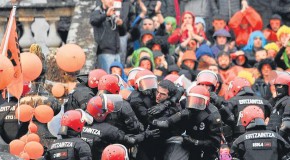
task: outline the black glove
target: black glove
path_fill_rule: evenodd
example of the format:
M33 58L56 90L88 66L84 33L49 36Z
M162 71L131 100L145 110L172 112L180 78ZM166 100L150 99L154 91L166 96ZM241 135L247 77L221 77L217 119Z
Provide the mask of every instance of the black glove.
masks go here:
M214 92L210 92L210 100L219 110L222 106L221 105L221 101L219 96Z
M150 125L148 125L148 126L144 133L145 133L145 138L156 138L160 137L160 130L158 129L150 130Z
M129 131L133 132L137 130L142 132L144 131L144 127L142 123L140 123L136 116L133 116L132 118L132 116L129 118L125 120L126 127Z
M186 135L182 135L183 137L183 145L192 147L193 146L198 146L199 145L199 141L190 137L191 136Z
M155 115L160 113L165 110L168 105L163 103L159 103L161 104L158 104L148 109L148 113L152 115Z
M167 120L163 121L159 120L153 120L152 123L152 125L157 126L159 128L168 128L169 126L169 122Z
M124 136L124 141L126 144L128 144L128 145L135 145L137 141L136 139L138 138L133 136L133 137L126 135ZM145 139L143 138L143 139ZM144 137L144 136L143 136Z

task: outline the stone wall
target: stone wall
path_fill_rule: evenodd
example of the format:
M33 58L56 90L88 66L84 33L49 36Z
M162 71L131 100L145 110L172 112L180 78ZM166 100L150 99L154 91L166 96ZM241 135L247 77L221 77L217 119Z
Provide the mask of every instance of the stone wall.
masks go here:
M43 49L44 54L46 55L49 53L49 49L56 48L61 44L61 40L56 30L57 25L59 20L61 16L67 16L71 17L71 24L69 28L68 35L66 43L73 43L77 44L83 48L86 54L86 63L80 73L88 73L88 71L94 68L96 59L95 50L95 46L93 34L93 30L89 22L89 17L91 12L95 7L95 0L18 0L17 7L18 5L17 15L16 15L23 25L24 35L18 40L21 42L20 45L24 50L27 50L31 43L37 43L41 45ZM0 37L2 40L1 30L3 33L6 21L6 17L8 17L11 9L11 5L10 0L0 0L0 21L2 16L2 27L0 24Z

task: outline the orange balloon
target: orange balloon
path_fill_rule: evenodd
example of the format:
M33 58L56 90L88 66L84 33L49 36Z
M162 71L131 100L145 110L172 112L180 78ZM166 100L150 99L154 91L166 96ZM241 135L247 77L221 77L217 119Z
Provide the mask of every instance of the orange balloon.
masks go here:
M20 155L20 154L23 150L25 146L25 143L22 141L17 139L15 140L14 140L9 143L9 147L10 153L11 154L18 156Z
M9 59L5 56L1 54L0 55L0 90L1 90L7 87L11 82L13 78L14 73L14 69L13 65Z
M26 144L27 143L27 139L28 135L26 134L27 135L22 135L24 136L20 137L20 140L24 142Z
M23 159L24 160L30 160L30 159L29 155L25 152L21 152L19 157Z
M39 57L35 54L29 52L25 52L20 54L20 58L22 70L23 76L24 81L32 81L36 79L41 74L42 70L42 63Z
M29 132L32 133L37 133L38 129L37 125L36 125L32 122L31 121L28 127Z
M55 84L54 84L51 90L52 94L57 98L62 97L64 95L65 89L63 85L59 83Z
M33 141L38 142L40 142L40 138L37 134L33 133L31 133L27 135L27 139L26 143Z
M67 44L58 49L56 56L56 60L58 67L67 72L73 72L77 71L81 69L85 63L86 58L85 55L85 54L82 48L75 44Z
M17 108L15 112L16 118L20 120L22 122L26 122L32 119L33 115L33 112L34 110L31 106L26 104L23 104L18 107Z
M29 142L25 145L24 149L24 153L25 151L29 156L32 159L36 159L41 157L44 151L44 150L43 146L38 142L33 141Z
M54 112L50 106L46 105L40 105L36 107L35 110L35 114L34 114L36 119L40 122L43 123L47 123L53 118L54 114Z

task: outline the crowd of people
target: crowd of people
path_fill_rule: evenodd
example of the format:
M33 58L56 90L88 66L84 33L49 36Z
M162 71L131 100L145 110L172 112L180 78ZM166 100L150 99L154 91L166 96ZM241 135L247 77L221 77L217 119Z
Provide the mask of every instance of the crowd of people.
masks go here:
M285 0L275 1L218 0L166 1L145 0L127 1L100 0L90 15L90 22L93 28L97 51L95 68L86 74L71 73L63 71L57 66L54 52L44 58L38 45L34 44L30 52L34 53L42 60L43 68L41 75L37 79L25 84L22 97L18 100L6 91L1 91L4 96L0 101L0 152L9 152L9 143L31 132L30 126L32 122L38 127L37 133L44 148L42 159L119 160L187 160L191 159L212 160L218 159L222 160L239 159L253 160L257 159L282 160L290 159L290 71L290 29L288 16L290 3ZM36 117L27 122L20 122L15 115L19 104L28 104L35 107L42 104L49 105L54 112L55 117L60 116L59 120L53 119L58 125L53 126L48 123L40 123ZM66 92L57 96L53 91L54 85L62 83ZM72 82L76 84L74 88L69 87Z

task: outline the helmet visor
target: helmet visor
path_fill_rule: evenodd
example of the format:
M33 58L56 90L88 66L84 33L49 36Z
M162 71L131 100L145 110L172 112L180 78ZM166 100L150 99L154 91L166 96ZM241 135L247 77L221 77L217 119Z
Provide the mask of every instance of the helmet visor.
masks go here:
M108 106L111 101L112 103L110 104L113 104L115 106L121 105L119 104L123 102L123 99L121 95L117 94L103 94L99 96L103 97L102 98L102 104L104 113L110 111L108 112L113 112L114 110Z
M186 89L190 87L192 82L183 75L182 75L173 83L176 85L182 86L185 90Z
M198 84L209 85L214 85L214 87L217 85L218 79L217 75L214 72L210 71L203 71L199 73L196 80Z
M142 79L138 79L137 82L139 91L144 91L150 89L156 89L157 87L157 80L156 76L150 75L146 76L140 78Z
M188 97L187 95L186 108L190 108L199 110L203 110L205 109L207 104L208 98L204 96L199 94L189 93Z
M138 70L133 70L133 71L129 73L128 78L128 80L132 80L133 79L134 80L136 75L138 72Z

